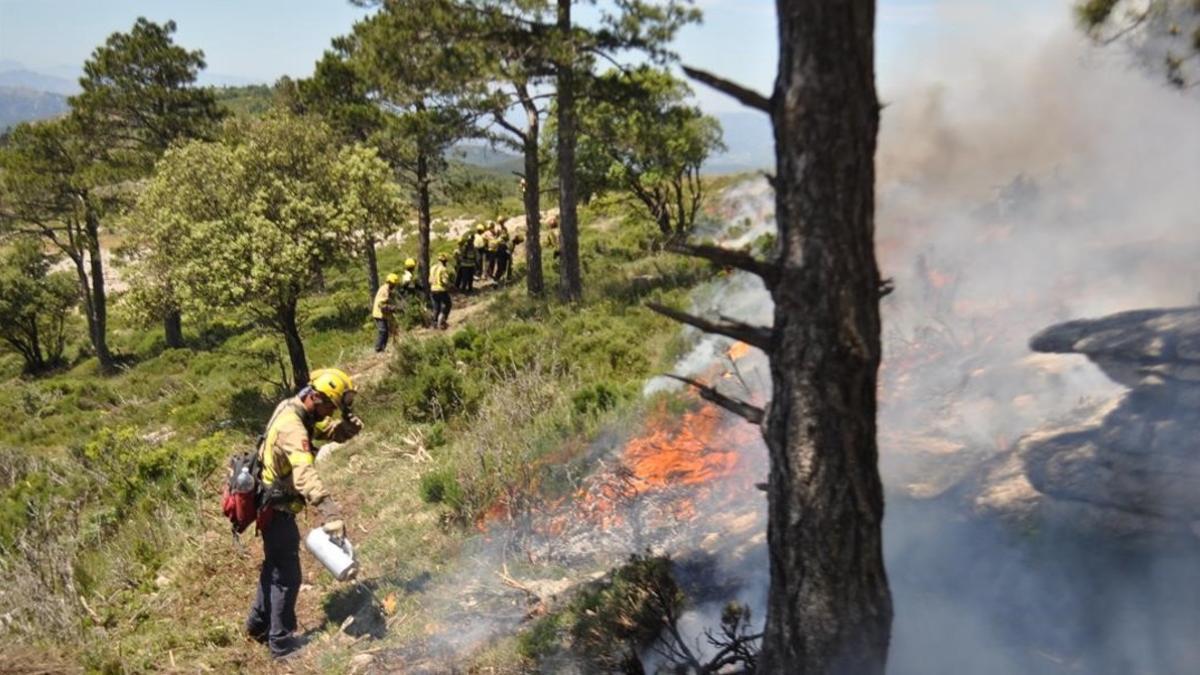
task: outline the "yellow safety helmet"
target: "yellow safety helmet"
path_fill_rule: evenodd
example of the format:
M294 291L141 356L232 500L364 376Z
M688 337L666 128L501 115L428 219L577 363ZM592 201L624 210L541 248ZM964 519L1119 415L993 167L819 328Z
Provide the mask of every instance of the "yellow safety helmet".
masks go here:
M353 402L356 393L350 376L340 369L332 368L323 368L315 370L311 373L309 385L312 389L322 394L332 402L339 407L350 406Z
M485 227L483 223L477 223L476 226L476 232L480 233L484 232Z
M406 270L411 270L416 268L417 264L414 258L407 258L404 262L404 266Z
M389 273L386 278L386 283L389 285L396 285L399 281L399 276L394 273Z
M448 257L446 253L443 252L438 254L437 259L441 262L445 263L448 259Z

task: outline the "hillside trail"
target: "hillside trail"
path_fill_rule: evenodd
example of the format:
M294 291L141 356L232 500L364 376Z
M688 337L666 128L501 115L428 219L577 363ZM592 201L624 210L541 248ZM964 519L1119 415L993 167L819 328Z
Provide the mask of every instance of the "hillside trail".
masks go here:
M364 344L362 350L337 366L349 374L360 391L369 385L376 383L386 375L387 367L393 356L398 341L406 337L413 337L422 340L441 335L452 335L473 322L475 317L485 312L497 299L497 294L513 282L498 284L488 279L476 281L475 291L469 295L458 293L452 294L452 307L448 321L448 328L444 330L422 327L409 330L401 330L389 340L388 346L383 352L375 353L369 344Z

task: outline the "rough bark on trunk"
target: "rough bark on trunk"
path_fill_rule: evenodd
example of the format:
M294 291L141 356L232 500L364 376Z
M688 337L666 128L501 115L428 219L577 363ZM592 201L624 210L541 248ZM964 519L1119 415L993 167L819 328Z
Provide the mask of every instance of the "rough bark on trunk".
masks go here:
M370 291L369 297L373 300L374 296L380 286L377 257L374 237L368 237L365 243L364 251L366 259L368 283Z
M527 271L527 291L530 296L541 296L544 291L544 283L540 239L540 168L538 151L539 133L539 115L533 100L526 95L522 99L528 122L523 142L525 191L523 196L526 219L526 231L525 244Z
M582 298L582 288L578 236L575 152L576 146L576 118L574 84L574 50L571 41L571 0L557 0L557 26L567 47L567 54L557 66L557 109L558 113L557 168L559 183L560 271L559 293L564 300L573 301Z
M275 317L277 329L283 334L292 370L294 388L297 388L307 383L309 379L309 371L304 346L298 329L295 303L288 306L278 308Z
M880 357L879 278L873 243L874 158L879 110L874 87L873 52L874 0L777 0L781 56L772 104L777 159L778 283L773 287L775 340L771 356L773 395L764 430L771 460L768 533L771 583L759 673L871 674L885 671L893 608L882 556L881 527L884 508L876 445L876 377Z
M182 328L182 319L180 310L169 310L164 317L164 331L165 343L168 348L180 348L184 347Z
M103 272L103 265L99 240L99 223L98 216L89 206L85 206L85 233L90 271L90 289L88 285L88 275L84 275L80 278L84 283L84 292L88 297L85 305L89 312L89 327L91 331L91 339L99 364L101 372L110 373L115 370L115 363L107 344L107 319L106 296Z
M416 176L417 194L419 247L418 258L418 272L422 285L427 287L430 268L431 206L429 167L428 157L422 152L418 154L416 165Z

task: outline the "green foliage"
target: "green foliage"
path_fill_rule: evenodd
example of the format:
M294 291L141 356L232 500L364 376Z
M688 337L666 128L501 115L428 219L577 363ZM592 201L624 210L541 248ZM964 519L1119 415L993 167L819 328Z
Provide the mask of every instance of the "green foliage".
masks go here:
M421 476L419 492L422 500L428 503L443 503L455 509L460 508L464 500L463 490L453 469L446 467L441 467L425 473Z
M615 407L625 396L621 390L607 381L602 381L586 387L574 393L571 398L573 410L580 415L593 415L605 412Z
M84 76L80 79L81 93L71 98L72 114L78 117L88 132L88 139L102 148L108 162L144 173L170 144L179 139L202 137L212 133L222 114L211 91L193 86L198 74L205 66L202 51L189 51L173 43L172 35L177 28L173 20L160 25L139 17L129 32L111 34L104 44L96 48L84 66Z
M1118 40L1124 42L1147 64L1161 64L1169 85L1182 89L1194 86L1200 73L1194 67L1200 52L1200 4L1194 0L1076 0L1073 8L1076 19L1082 29L1099 44L1108 44Z
M357 330L363 325L369 315L363 291L359 289L346 289L334 293L330 293L321 299L320 303L307 314L307 326L316 333L332 330Z
M234 86L218 87L214 89L214 97L218 105L229 114L241 117L251 117L258 116L270 110L273 106L275 100L272 88L267 85L248 85L246 86Z
M586 659L590 668L600 672L640 672L639 654L653 643L665 627L669 616L677 616L685 600L671 573L671 561L664 556L631 555L628 561L605 577L580 589L566 607L538 620L518 638L518 652L526 658L535 659L547 656L567 645L572 652Z
M339 147L330 129L318 120L298 118L286 113L273 113L263 118L232 123L221 143L194 142L167 152L133 213L139 238L151 243L142 278L168 279L181 308L199 313L244 312L286 336L296 380L305 379L307 368L296 370L306 360L299 341L296 311L299 300L311 291L317 272L348 259L362 249L367 238L376 236L401 218L400 199L387 167L374 150L358 145Z
M590 81L589 104L580 108L578 147L579 178L587 191L614 189L627 191L643 205L665 236L685 235L692 227L701 207L703 194L699 175L700 167L712 152L723 149L720 126L716 119L703 114L697 106L685 103L691 93L686 85L663 70L643 66L633 70L612 70Z
M26 373L37 373L61 363L67 338L67 318L78 301L77 288L69 273L61 272L50 274L49 270L55 259L44 254L37 239L21 236L14 241L12 248L0 258L0 315L5 318L0 324L0 342L21 355Z
M659 634L664 627L661 603L665 602L676 608L682 605L683 595L671 576L671 560L662 556L633 555L626 564L613 572L609 578L577 596L570 606L578 619L571 628L575 643L584 653L597 657L610 657L614 651L621 651L618 645L629 644L639 650L649 645Z
M1090 30L1095 29L1107 22L1116 7L1123 0L1085 0L1076 4L1074 8L1077 17L1084 27Z
M108 349L105 321L106 296L95 280L103 276L99 239L100 221L105 212L115 207L120 191L103 187L114 177L99 157L95 144L88 141L85 129L76 116L43 122L19 125L8 134L6 143L0 150L0 237L16 232L35 235L70 259L79 270L87 269L87 273L77 273L77 280L93 349L103 369L112 370L113 361Z

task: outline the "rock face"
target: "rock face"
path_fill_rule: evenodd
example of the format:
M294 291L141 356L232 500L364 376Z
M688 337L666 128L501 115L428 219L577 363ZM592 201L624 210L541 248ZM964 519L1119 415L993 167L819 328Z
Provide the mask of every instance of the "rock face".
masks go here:
M1095 420L1081 426L1030 435L1018 443L1017 456L1023 461L1028 482L1046 498L1043 507L1086 525L1121 534L1168 534L1200 531L1200 308L1129 311L1095 320L1074 321L1050 327L1032 338L1030 345L1035 351L1084 354L1114 380L1131 389Z

